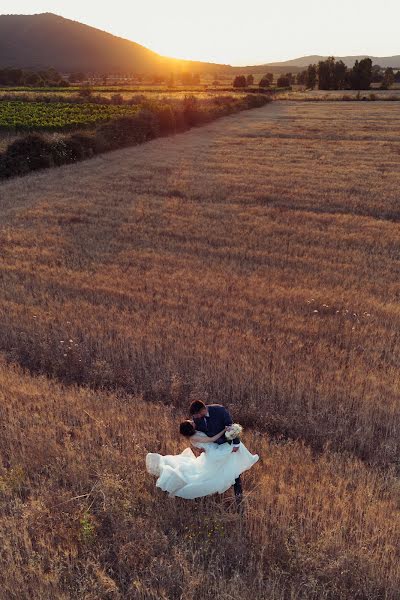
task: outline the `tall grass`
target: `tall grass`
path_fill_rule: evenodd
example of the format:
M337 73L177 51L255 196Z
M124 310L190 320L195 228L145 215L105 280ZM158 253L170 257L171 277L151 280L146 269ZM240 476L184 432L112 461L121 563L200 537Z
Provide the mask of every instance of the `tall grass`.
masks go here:
M344 106L332 122L330 108L300 105L291 119L266 122L272 107L247 119L232 117L224 125L169 140L154 141L148 146L95 159L90 168L61 168L54 174L2 186L3 219L7 218L6 207L21 206L14 220L1 231L4 261L1 267L1 347L12 359L36 372L49 373L65 381L113 389L119 386L132 393L179 404L187 402L189 392L200 390L213 400L232 402L241 420L271 433L303 438L320 450L326 442L380 465L398 465L400 430L399 395L399 321L397 276L399 262L397 189L399 157L387 122L396 114ZM376 128L372 145L368 117Z
M143 146L116 151L90 161L10 181L0 186L0 348L4 361L0 368L1 535L2 561L0 584L4 598L191 598L319 599L397 599L399 584L399 378L398 229L399 154L397 141L398 115L393 104L274 104L261 111L250 111L175 137L154 140ZM246 429L245 443L262 459L245 477L247 512L242 520L234 510L232 493L189 503L164 496L144 469L145 452L177 453L184 448L175 427L193 394L226 404Z
M398 485L392 476L380 476L366 468L361 462L327 452L316 458L303 443L272 443L268 436L246 432L245 443L260 454L262 461L244 476L246 495L245 515L241 517L235 512L232 489L223 495L194 501L170 498L155 487L155 479L144 471L145 452L178 453L187 445L176 434L180 414L164 406L144 402L129 395L118 395L76 387L64 387L42 376L33 378L18 368L0 364L1 419L6 425L0 440L0 536L2 551L2 568L0 572L0 598L10 600L67 598L202 599L239 597L265 599L397 598L400 581L400 566L397 548L400 531Z

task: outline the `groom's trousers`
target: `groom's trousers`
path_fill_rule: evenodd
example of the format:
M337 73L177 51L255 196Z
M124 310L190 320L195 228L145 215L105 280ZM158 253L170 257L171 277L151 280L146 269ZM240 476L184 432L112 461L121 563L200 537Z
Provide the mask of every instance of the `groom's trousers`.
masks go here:
M242 496L243 491L241 481L240 474L239 476L236 480L235 478L234 488L234 492L236 497L238 497Z

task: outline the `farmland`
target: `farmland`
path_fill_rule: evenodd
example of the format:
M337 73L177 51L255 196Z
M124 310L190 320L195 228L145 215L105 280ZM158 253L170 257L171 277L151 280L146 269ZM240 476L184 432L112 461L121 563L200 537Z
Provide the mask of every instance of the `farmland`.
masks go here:
M188 95L193 95L200 100L212 99L219 95L228 94L241 97L249 93L259 92L259 87L255 85L244 89L232 88L232 79L216 86L206 85L176 85L172 86L164 85L107 85L103 86L95 85L88 86L84 85L64 87L15 87L11 86L5 87L0 87L0 98L10 96L33 99L42 98L50 102L53 97L71 98L73 100L86 93L90 97L103 98L106 102L117 95L126 101L142 97L154 100L167 100L172 99L181 100Z
M179 135L95 157L90 161L15 178L0 185L0 316L2 417L7 424L0 442L0 533L7 568L0 574L4 599L65 597L154 599L249 597L276 600L397 600L400 585L399 538L400 341L399 278L400 259L398 190L400 185L399 114L397 102L297 103L290 100L233 115ZM164 497L144 470L145 452L179 453L186 445L175 430L193 394L226 404L245 429L246 445L261 455L261 463L245 476L246 518L242 520L231 507L231 493L190 504Z
M75 129L92 127L98 123L123 116L131 116L137 113L137 106L118 106L86 103L82 104L27 102L16 102L0 102L0 129L8 131L63 131Z
M214 96L201 99L194 95L186 95L182 98L149 99L144 95L137 95L135 99L125 100L121 95L115 94L110 98L85 94L73 97L51 96L34 97L30 96L0 97L0 129L3 133L0 149L0 179L23 175L33 170L47 168L91 158L95 155L126 146L136 145L163 135L173 134L235 112L259 107L272 101L268 96L259 94ZM69 130L71 135L64 135Z
M69 131L76 132L94 130L104 122L124 117L134 116L141 107L155 106L160 107L172 106L179 110L185 98L189 95L194 96L202 107L211 106L218 100L219 95L185 89L181 91L167 92L165 88L152 88L150 92L136 86L135 88L101 87L91 88L88 97L83 97L81 88L71 86L70 88L37 88L3 88L0 94L0 152L5 151L12 142L30 132L42 133L47 139L59 139L60 135ZM244 94L234 94L235 99L243 98Z

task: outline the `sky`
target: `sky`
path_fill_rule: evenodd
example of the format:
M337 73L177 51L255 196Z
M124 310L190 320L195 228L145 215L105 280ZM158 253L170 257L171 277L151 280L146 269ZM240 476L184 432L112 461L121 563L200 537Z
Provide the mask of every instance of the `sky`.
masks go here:
M86 0L50 1L0 0L0 14L31 14L50 12L87 24L139 43L163 55L180 58L236 65L252 65L285 60L313 54L339 56L356 55L391 56L400 53L400 0L300 0L277 0L273 2L266 0L129 0L114 0L107 2Z

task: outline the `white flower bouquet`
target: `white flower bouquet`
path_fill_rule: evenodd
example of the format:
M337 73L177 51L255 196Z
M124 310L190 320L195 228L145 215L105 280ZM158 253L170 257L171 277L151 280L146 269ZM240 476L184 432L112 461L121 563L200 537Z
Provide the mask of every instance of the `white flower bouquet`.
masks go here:
M241 434L243 430L243 428L240 424L236 423L228 426L228 427L225 433L225 436L228 440L232 440L236 438L240 437Z

